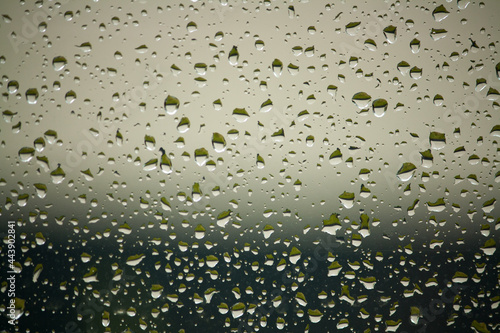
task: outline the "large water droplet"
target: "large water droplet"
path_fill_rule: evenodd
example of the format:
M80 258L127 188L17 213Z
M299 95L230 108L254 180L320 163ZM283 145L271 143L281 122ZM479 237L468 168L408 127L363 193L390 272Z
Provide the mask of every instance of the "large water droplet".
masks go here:
M190 122L189 118L185 117L182 117L178 124L177 129L180 133L184 133L188 131L190 128Z
M352 193L344 191L339 197L339 199L341 203L344 207L348 209L352 208L354 204L354 200L355 196L354 193Z
M249 115L247 111L243 108L235 108L232 114L236 121L242 123L247 121L250 116Z
M445 135L444 133L435 132L431 132L429 138L430 144L432 149L437 150L443 149L444 148L446 144L446 140Z
M65 178L65 173L61 167L61 164L58 164L58 167L50 173L51 178L53 183L56 184L60 184Z
M195 162L200 166L202 166L207 162L208 158L208 151L204 148L200 148L195 150Z
M238 50L236 46L233 46L230 52L229 51L228 59L229 63L234 66L238 64L239 56Z
M164 174L170 174L172 171L172 163L170 158L165 154L165 150L162 148L160 148L161 154L162 152L160 163L160 168Z
M42 199L46 196L48 188L47 187L45 184L37 183L33 185L34 186L36 190L37 196Z
M10 94L16 93L18 91L19 87L19 83L17 81L13 80L8 82L7 89Z
M222 135L216 132L214 132L212 138L212 145L215 151L219 153L224 151L226 148L226 141Z
M30 147L24 147L19 150L18 154L22 162L28 162L34 157L35 153L35 149Z
M261 104L260 108L260 112L268 112L272 110L273 106L272 100L268 99L266 101Z
M412 52L413 53L415 54L419 52L420 48L420 40L419 40L415 38L410 43L410 48Z
M422 69L415 66L410 70L410 77L417 80L421 78L422 76Z
M144 45L141 45L135 48L136 53L143 54L147 52L148 51L148 47L147 46L143 44Z
M172 115L176 113L178 111L180 103L178 99L176 97L169 95L168 95L164 102L164 108L167 113L167 114Z
M396 42L397 36L397 27L393 26L394 25L390 25L385 28L384 27L383 33L388 42L392 44Z
M44 134L45 139L46 139L49 144L54 144L56 141L58 137L58 135L56 131L54 130L47 130Z
M145 135L144 139L144 143L147 149L151 151L155 150L156 142L156 141L154 137L149 135Z
M34 140L34 148L35 148L37 152L42 152L44 150L45 146L45 141L43 137L40 137Z
M380 117L384 116L386 111L387 111L388 106L388 102L384 99L377 99L373 101L372 106L374 114L376 117Z
M371 96L364 92L359 92L354 95L353 94L352 100L354 104L356 104L359 109L364 109L368 107L371 101Z
M149 160L144 164L143 169L145 171L151 171L156 169L157 168L158 160L157 158L153 158Z
M59 71L63 70L67 64L67 61L65 57L61 56L56 56L55 58L54 56L52 63L54 70Z
M398 171L397 173L397 177L402 181L406 181L410 180L413 176L416 169L416 166L413 164L409 162L405 162Z
M86 52L90 52L92 50L92 46L91 43L87 42L85 42L83 43L78 46L77 46L81 51Z
M26 95L26 99L29 104L36 104L38 100L39 94L37 89L35 88L31 88L27 90L25 94Z
M443 20L449 15L449 11L443 6L445 5L440 5L434 9L432 13L433 17L437 23Z
M274 75L274 76L279 77L281 76L281 72L283 71L283 63L278 59L274 59L273 63L272 64L272 68Z
M341 149L337 149L330 155L329 159L329 163L332 165L336 165L341 163L342 161L342 154L340 150Z
M346 25L345 30L347 34L351 36L355 36L356 35L358 30L361 23L362 22L350 22L350 23Z
M195 32L196 30L197 32L197 27L196 23L191 21L191 22L188 23L186 27L188 32L191 33Z
M260 154L257 154L256 163L257 168L259 169L263 169L265 167L265 163L264 160Z
M71 90L66 93L65 98L66 103L69 104L73 103L76 99L76 93L72 90Z

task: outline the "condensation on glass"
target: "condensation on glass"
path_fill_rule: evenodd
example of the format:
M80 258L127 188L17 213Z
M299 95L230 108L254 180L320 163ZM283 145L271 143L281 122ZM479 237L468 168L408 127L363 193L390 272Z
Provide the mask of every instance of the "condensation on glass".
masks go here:
M9 268L15 273L14 320L1 332L89 332L372 332L499 331L500 261L496 249L500 231L499 191L500 83L498 1L441 0L435 1L198 0L186 1L21 1L2 2L0 31L1 113L0 215L2 238L2 294L10 291ZM15 257L9 266L9 225L15 229ZM0 310L8 320L10 300L4 297Z

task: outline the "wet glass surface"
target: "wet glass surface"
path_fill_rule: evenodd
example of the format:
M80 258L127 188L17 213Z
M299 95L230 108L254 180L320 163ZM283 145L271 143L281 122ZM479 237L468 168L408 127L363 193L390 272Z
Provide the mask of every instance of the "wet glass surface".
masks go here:
M498 252L500 213L495 199L499 196L500 79L498 1L441 0L437 1L252 1L248 0L136 1L2 1L0 29L0 113L0 190L2 314L1 332L485 332L500 330L500 259Z

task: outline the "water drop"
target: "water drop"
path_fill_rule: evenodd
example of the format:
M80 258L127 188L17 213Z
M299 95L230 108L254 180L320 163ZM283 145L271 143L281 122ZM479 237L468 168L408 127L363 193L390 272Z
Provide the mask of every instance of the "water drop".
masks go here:
M358 31L361 22L350 22L350 23L346 25L345 30L347 34L351 36L355 36L357 33L357 29Z
M263 41L261 40L257 40L255 43L255 45L256 49L260 51L264 49L265 45Z
M405 61L402 61L398 63L397 68L404 77L408 73L410 69L410 65Z
M78 47L84 52L90 52L92 49L92 45L88 42L84 42L86 43L83 43L78 46L76 47Z
M383 33L387 41L392 44L396 42L397 36L397 27L393 26L394 25L390 25L385 28L384 27Z
M363 109L367 108L371 101L371 96L364 92L359 92L355 94L354 94L352 98L353 103L356 104L359 109Z
M445 203L444 198L440 198L433 202L428 202L426 203L427 207L430 212L441 212L446 208L446 204Z
M272 64L272 70L275 76L278 77L281 75L283 67L283 63L278 59L275 59Z
M200 148L195 150L195 162L200 166L202 166L207 162L208 158L208 151L204 148Z
M199 183L194 183L193 186L191 195L194 202L197 202L201 200L202 196L203 195L201 190L200 187Z
M466 9L469 4L470 4L470 0L457 0L457 5L460 10Z
M76 93L72 90L71 90L66 93L65 98L66 103L69 104L73 103L76 99Z
M265 163L264 160L260 154L257 154L256 163L257 168L259 169L263 169L265 167Z
M226 141L222 135L216 132L214 132L212 138L212 145L215 151L219 153L225 151L226 147Z
M51 178L53 183L55 184L59 184L64 180L66 175L62 168L61 169L61 164L58 164L58 167L50 173Z
M320 322L323 315L320 310L314 310L310 309L306 311L309 315L309 319L313 324L318 323ZM345 328L343 327L337 327L340 329Z
M497 125L493 126L493 127L490 132L490 135L497 137L500 137L500 125Z
M384 116L386 111L387 111L388 106L388 102L384 99L377 99L373 101L372 106L374 114L376 117L380 117Z
M238 64L239 56L238 50L236 46L233 46L229 53L228 58L229 63L233 66Z
M10 94L16 93L18 91L19 87L19 83L17 81L13 80L8 82L7 89Z
M44 138L40 137L38 139L37 137L33 143L33 144L37 152L42 152L45 147L45 142Z
M180 103L178 99L176 97L169 95L168 95L164 102L164 108L167 113L167 114L172 115L176 113L178 111Z
M405 162L398 171L397 173L397 177L402 181L409 181L413 176L415 172L416 168L417 167L413 164L409 162Z
M329 159L329 163L332 165L336 165L341 163L342 161L342 154L340 150L341 149L337 149L330 155Z
M231 307L231 313L233 318L235 319L240 317L244 314L246 306L241 302L236 304Z
M182 117L180 120L178 126L177 124L177 129L180 133L184 133L188 131L190 128L190 122L189 118L185 117Z
M249 115L247 111L243 108L235 108L232 114L236 121L242 123L247 121L250 116Z
M9 303L14 305L14 308L12 312L9 311L9 320L11 319L15 321L19 319L24 313L25 309L25 300L17 297L13 299L14 303ZM39 272L35 280L35 276L33 276L33 279L35 283L38 278L39 274L41 273L41 269L38 267L42 264L38 264L35 269L35 273Z
M195 22L189 22L186 27L188 32L191 33L195 32L196 30L197 32L197 26Z
M35 88L31 88L27 90L25 94L27 102L30 104L36 104L38 100L39 94L37 89Z
M369 48L367 49L371 51L375 51L377 50L377 46L375 41L372 39L367 39L364 43L365 47Z
M24 147L20 149L18 153L19 157L20 158L22 162L28 162L34 157L35 153L35 149L34 149L30 147Z
M54 144L56 141L58 137L58 135L56 131L52 130L47 130L44 134L45 138L49 144Z
M444 133L435 132L431 132L429 137L429 141L432 149L437 150L443 149L444 148L446 144L446 140L445 135Z
M428 168L432 167L433 163L433 156L430 149L427 150L423 152L420 152L421 156L422 167Z
M273 107L273 104L271 100L269 99L266 100L266 101L261 104L260 108L260 112L266 113L267 112L271 111Z
M64 69L67 64L67 61L65 57L61 56L57 56L53 58L52 63L53 67L55 71L60 71Z
M493 238L488 240L487 240L481 248L485 255L491 256L492 255L496 252L496 242Z
M37 183L33 185L34 186L36 190L37 196L42 199L46 196L48 188L47 187L45 184Z
M196 63L194 67L195 70L198 75L205 75L207 70L207 65L204 63Z
M147 46L143 44L144 45L141 45L135 48L136 53L143 54L147 52L148 51L148 47Z
M422 69L415 66L410 70L410 77L417 80L421 78L422 76Z
M206 229L200 224L195 228L195 238L198 239L203 239L205 236Z
M419 40L415 38L410 42L410 48L412 52L413 53L415 54L419 52L420 48L420 40Z
M433 10L432 15L436 22L439 22L443 20L449 15L449 11L443 6L445 5L440 5Z
M436 41L445 37L446 37L447 33L447 30L443 29L436 29L432 28L430 35L433 40Z
M352 193L344 191L339 197L339 199L341 203L344 207L348 209L352 208L354 204L354 200L355 196L354 193Z

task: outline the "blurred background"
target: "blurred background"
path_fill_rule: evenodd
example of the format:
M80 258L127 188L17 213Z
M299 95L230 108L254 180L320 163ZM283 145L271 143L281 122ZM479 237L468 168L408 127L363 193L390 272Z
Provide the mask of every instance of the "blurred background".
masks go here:
M239 332L428 331L498 331L500 262L496 249L500 227L498 158L500 66L496 48L500 35L497 17L500 7L497 1L270 1L65 1L11 1L0 4L1 126L0 198L3 239L1 259L7 266L7 221L16 221L16 331L29 332ZM6 300L0 310L7 314L7 269L3 269L1 290Z

